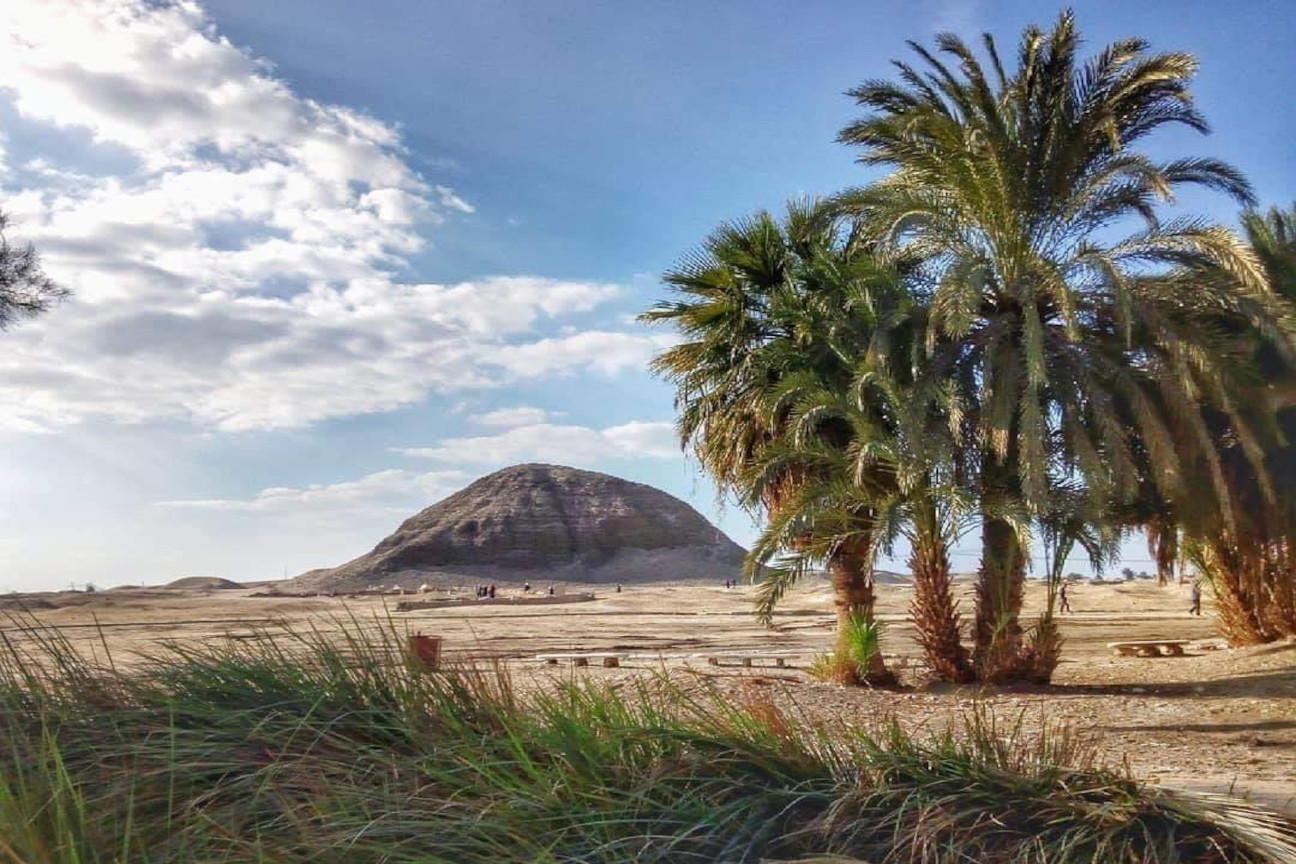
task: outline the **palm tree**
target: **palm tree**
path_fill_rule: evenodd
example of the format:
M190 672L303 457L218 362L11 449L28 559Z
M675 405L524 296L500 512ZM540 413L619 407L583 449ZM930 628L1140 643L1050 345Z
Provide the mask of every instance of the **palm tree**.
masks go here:
M1180 528L1171 516L1158 512L1143 525L1147 538L1148 551L1156 565L1158 585L1168 585L1173 579L1181 557L1180 550Z
M993 37L984 37L988 67L956 36L942 35L936 53L911 43L926 69L897 62L900 82L870 81L850 92L869 114L841 130L840 141L863 148L860 162L892 169L881 181L841 197L871 242L924 262L927 283L917 294L929 308L928 350L970 386L968 418L979 464L983 554L977 589L976 658L984 679L1029 677L1020 620L1025 557L1018 531L996 514L1018 501L1036 515L1047 511L1050 489L1062 480L1081 478L1096 502L1130 497L1137 487L1136 448L1147 454L1156 484L1172 500L1184 491L1175 440L1206 441L1210 436L1198 403L1225 397L1238 367L1208 325L1210 314L1224 309L1271 327L1274 301L1256 256L1227 229L1193 219L1160 220L1156 207L1182 185L1204 186L1250 203L1250 187L1232 167L1205 157L1158 162L1135 148L1147 135L1170 124L1206 132L1206 122L1191 104L1189 84L1197 63L1188 53L1150 53L1142 39L1121 39L1084 62L1073 17L1067 11L1049 33L1028 27L1020 41L1015 69L1006 70ZM1192 290L1170 278L1144 279L1178 266L1222 267L1235 277L1231 285Z
M1272 410L1280 414L1296 409L1296 366L1293 362L1293 354L1296 350L1296 258L1296 204L1286 209L1274 207L1264 213L1254 210L1243 213L1242 220L1244 235L1267 276L1271 287L1281 300L1286 319L1279 332L1261 332L1256 334L1260 341L1257 351L1257 360L1268 395L1267 401Z
M960 411L956 392L937 371L921 364L922 354L913 347L922 330L922 309L910 309L906 315L894 317L887 331L891 356L871 354L861 360L850 388L784 388L794 394L789 434L754 458L749 488L758 493L767 477L776 478L791 470L807 478L768 523L749 556L749 568L779 564L765 574L757 610L766 617L788 588L818 561L831 557L835 550L855 544L874 551L890 549L895 538L906 537L910 547L909 565L915 578L915 598L910 611L919 643L931 668L942 679L963 683L974 679L968 654L961 644L959 611L952 595L949 551L968 510L969 498L958 483L967 481L960 449L951 441ZM828 443L814 431L828 419L846 434Z
M1078 544L1086 553L1092 568L1099 573L1118 560L1122 533L1106 513L1093 511L1095 504L1081 487L1063 485L1053 490L1049 510L1038 517L1037 524L1043 548L1047 586L1045 605L1039 619L1031 629L1028 650L1031 679L1036 683L1048 683L1060 658L1062 639L1055 617L1057 599L1064 580L1067 561Z
M1220 315L1219 327L1239 335L1252 351L1259 377L1250 397L1242 400L1247 420L1267 433L1249 444L1231 417L1218 413L1211 417L1215 454L1228 481L1227 493L1215 499L1199 496L1179 503L1175 517L1186 524L1187 548L1198 569L1209 577L1215 593L1223 633L1235 644L1267 642L1296 632L1296 500L1290 492L1296 487L1296 352L1296 209L1274 208L1263 214L1253 210L1242 215L1242 229L1284 305L1287 317L1276 330L1264 331L1235 315ZM1232 282L1234 275L1218 269L1191 275L1201 282Z
M928 664L937 678L954 683L969 683L975 680L976 673L969 654L962 642L961 615L953 593L950 551L964 522L960 514L942 512L942 506L949 507L957 500L951 496L939 497L928 491L913 502L908 539L911 551L908 566L914 578L914 597L910 610L918 643Z
M788 394L811 384L832 390L846 388L856 358L867 355L884 336L876 314L897 292L896 268L880 265L841 217L817 200L791 203L781 223L767 213L722 226L663 278L679 298L657 304L641 319L674 324L685 340L656 357L653 369L675 384L679 436L723 492L775 520L808 478L802 465L764 473L755 486L751 469L760 455L787 437L791 410ZM871 620L873 613L872 549L862 534L838 545L827 558L841 633L856 616ZM831 448L846 432L835 417L810 422L810 437Z

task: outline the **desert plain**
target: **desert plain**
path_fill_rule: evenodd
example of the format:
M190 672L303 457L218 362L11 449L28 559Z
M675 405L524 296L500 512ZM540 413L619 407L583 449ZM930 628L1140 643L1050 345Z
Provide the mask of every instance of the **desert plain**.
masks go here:
M1189 616L1190 586L1134 580L1071 585L1072 613L1062 617L1063 656L1051 686L995 688L930 685L906 618L913 588L902 583L878 586L883 648L903 685L893 691L850 688L815 681L806 668L832 641L834 622L829 586L813 582L800 586L782 604L770 629L753 620L750 586L663 584L555 586L556 597L592 591L593 600L537 605L516 600L545 594L547 584L525 596L520 585L501 586L495 601L473 601L470 588L458 593L464 603L398 612L399 603L447 595L291 596L266 585L229 588L139 588L15 595L0 597L0 632L16 644L28 638L32 622L55 629L83 653L127 667L167 642L239 645L307 627L338 635L343 628L394 627L401 633L441 636L446 661L501 665L519 686L543 686L554 680L580 679L621 687L637 676L664 675L744 696L758 691L789 711L851 723L894 717L907 726L939 728L980 707L1010 726L1064 725L1091 743L1102 762L1128 766L1135 776L1169 786L1238 795L1296 813L1296 641L1233 649L1217 636L1209 599L1203 616ZM1190 641L1183 657L1120 657L1106 646L1110 641L1181 639ZM623 652L620 667L551 665L536 659L540 653ZM706 654L753 654L754 666L709 664ZM1031 620L1045 598L1042 584L1029 582L1025 618ZM964 613L972 608L970 580L959 580L957 587ZM783 669L761 659L762 652L785 658Z

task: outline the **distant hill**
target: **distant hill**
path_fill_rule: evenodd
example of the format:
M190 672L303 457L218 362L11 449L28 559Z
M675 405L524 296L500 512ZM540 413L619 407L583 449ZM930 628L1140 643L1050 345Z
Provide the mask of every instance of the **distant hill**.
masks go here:
M873 572L876 584L891 585L910 585L914 581L911 574L878 569ZM817 579L826 581L830 579L830 573L824 569L809 574L807 578Z
M475 581L559 581L593 583L664 581L720 581L739 577L745 552L688 504L656 488L601 473L562 466L531 463L509 467L489 475L411 517L370 552L336 568L311 571L289 581L294 588L307 591L358 590L382 585L459 584Z
M162 587L169 589L185 589L189 590L206 589L238 589L244 586L236 582L219 577L190 576L174 580Z
M874 570L874 577L877 584L894 585L908 585L913 583L913 578L911 574L884 570Z

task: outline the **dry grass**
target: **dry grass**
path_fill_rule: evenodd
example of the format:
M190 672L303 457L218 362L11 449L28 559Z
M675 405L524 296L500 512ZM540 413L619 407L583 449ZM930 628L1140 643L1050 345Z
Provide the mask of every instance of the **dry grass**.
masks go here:
M1156 790L1094 764L1089 753L1062 729L1030 735L974 711L961 732L917 736L888 721L850 729L817 723L781 709L757 689L734 701L707 690L687 692L661 678L642 679L621 694L599 686L568 685L521 696L501 670L486 668L417 675L408 665L395 629L378 621L378 638L325 639L311 631L225 647L173 645L148 657L142 672L122 673L79 657L59 635L21 622L24 649L11 640L0 655L0 861L17 862L416 862L701 862L828 858L902 862L1254 862L1277 861L1296 850L1289 824L1253 808Z

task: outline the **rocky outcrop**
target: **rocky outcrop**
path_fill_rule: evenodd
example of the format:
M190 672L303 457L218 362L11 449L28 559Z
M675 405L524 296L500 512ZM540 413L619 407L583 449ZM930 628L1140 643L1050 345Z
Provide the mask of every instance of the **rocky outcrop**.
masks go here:
M335 569L312 571L293 580L299 590L358 590L381 585L457 584L477 580L512 581L620 582L705 580L718 582L739 576L745 552L686 503L658 489L605 474L556 465L524 464L494 472L407 520L371 552Z

